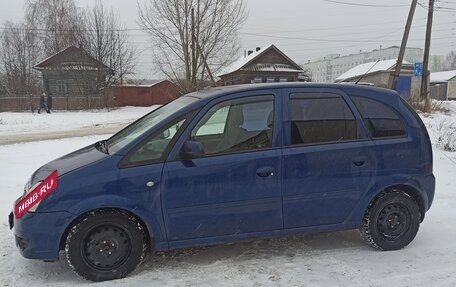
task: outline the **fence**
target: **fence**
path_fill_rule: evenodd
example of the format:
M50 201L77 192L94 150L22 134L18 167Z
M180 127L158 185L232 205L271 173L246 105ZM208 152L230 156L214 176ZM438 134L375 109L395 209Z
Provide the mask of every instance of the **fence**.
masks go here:
M93 109L97 109L111 107L113 106L112 93L108 93L101 95L79 96L52 96L52 110L70 110ZM19 95L17 96L0 96L0 112L11 111L36 111L39 107L40 95L23 96Z

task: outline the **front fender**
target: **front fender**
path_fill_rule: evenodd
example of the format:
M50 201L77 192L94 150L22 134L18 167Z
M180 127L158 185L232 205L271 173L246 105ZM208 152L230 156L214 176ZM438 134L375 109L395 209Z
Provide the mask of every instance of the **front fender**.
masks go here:
M69 212L75 216L68 228L72 226L73 222L83 215L94 210L105 209L121 209L134 215L144 222L148 231L150 238L153 238L153 242L157 250L162 249L167 249L168 245L164 236L165 232L163 224L161 224L162 220L159 220L161 213L151 212L151 210L158 210L152 207L147 210L136 201L125 197L109 194L111 195L98 196L81 201L67 210Z

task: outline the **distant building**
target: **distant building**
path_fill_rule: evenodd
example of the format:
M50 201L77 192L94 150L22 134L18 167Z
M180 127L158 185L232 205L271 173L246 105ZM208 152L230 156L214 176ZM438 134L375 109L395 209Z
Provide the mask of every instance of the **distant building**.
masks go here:
M89 55L81 48L71 46L35 65L34 68L42 73L44 92L54 98L53 104L56 109L70 109L97 108L105 106L106 100L103 96L103 89L106 85L106 77L114 72L113 70Z
M347 82L345 83L362 82L372 84L379 87L387 88L391 72L393 72L396 66L397 59L392 59L383 61L364 63L353 68L336 78L336 82ZM401 96L406 97L410 96L412 94L419 94L421 82L421 77L414 77L414 65L406 62L404 62L397 81L397 86L396 90Z
M397 59L399 54L399 47L395 46L383 49L376 49L369 52L361 52L356 54L352 54L344 56L340 56L340 54L331 54L319 60L307 63L303 65L303 69L309 72L311 76L312 82L332 83L338 77L349 70L361 64L372 62ZM422 62L423 58L423 50L420 48L407 48L405 52L404 61L411 63Z
M255 83L286 82L295 82L305 80L302 77L303 72L302 68L282 52L275 45L270 45L264 48L258 48L254 51L248 51L248 54L244 57L240 58L218 75L220 79L220 85L229 85Z
M430 96L435 99L442 100L456 100L456 70L451 71L435 72L430 74Z
M429 60L429 71L432 72L438 72L443 70L445 65L445 56L441 55L430 55Z
M178 86L172 82L167 80L162 80L151 84L141 85L129 85L115 86L111 88L113 94L114 104L117 106L143 106L162 105L170 102L182 95L178 88Z

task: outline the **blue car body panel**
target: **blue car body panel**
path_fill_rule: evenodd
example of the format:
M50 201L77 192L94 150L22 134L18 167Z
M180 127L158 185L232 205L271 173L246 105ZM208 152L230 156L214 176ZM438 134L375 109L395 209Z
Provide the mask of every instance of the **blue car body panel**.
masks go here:
M36 212L29 212L19 219L14 219L14 232L23 257L56 261L69 228L85 213L104 208L122 210L136 216L146 227L156 249L165 249L226 242L241 239L358 228L367 207L376 195L387 188L400 186L414 191L424 214L431 206L435 188L435 179L432 173L432 152L428 136L419 117L405 105L396 93L388 90L354 85L284 83L240 86L217 88L188 95L188 105L182 107L114 154L103 153L93 146L89 146L46 164L34 173L31 180L32 184L42 180L55 170L59 173L58 188L41 202ZM272 146L265 149L189 159L179 159L180 151L190 132L211 107L222 101L261 95L273 96L274 103ZM290 145L289 99L291 93L332 93L342 98L350 109L359 127L359 138L353 141L308 145ZM406 127L407 133L403 138L372 139L352 99L353 95L377 100L389 106L399 114ZM191 114L186 126L166 152L166 157L159 161L132 166L122 164L128 153L169 122L187 114Z

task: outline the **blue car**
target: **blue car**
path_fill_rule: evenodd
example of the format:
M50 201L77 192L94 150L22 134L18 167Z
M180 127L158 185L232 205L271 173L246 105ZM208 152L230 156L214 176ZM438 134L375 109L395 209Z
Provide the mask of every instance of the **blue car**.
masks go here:
M77 274L95 282L125 277L139 265L148 251L224 243L249 239L327 231L358 229L367 243L380 250L396 250L407 246L414 238L433 200L435 187L431 143L425 127L419 117L407 103L393 91L366 86L333 84L277 83L221 87L188 94L144 116L108 139L90 145L46 164L37 170L26 185L23 195L15 203L15 211L10 214L10 227L14 229L16 243L23 257L49 261L59 260L59 251L65 250L68 261ZM49 187L45 197L36 194L41 185ZM55 177L54 187L47 182L50 175Z

